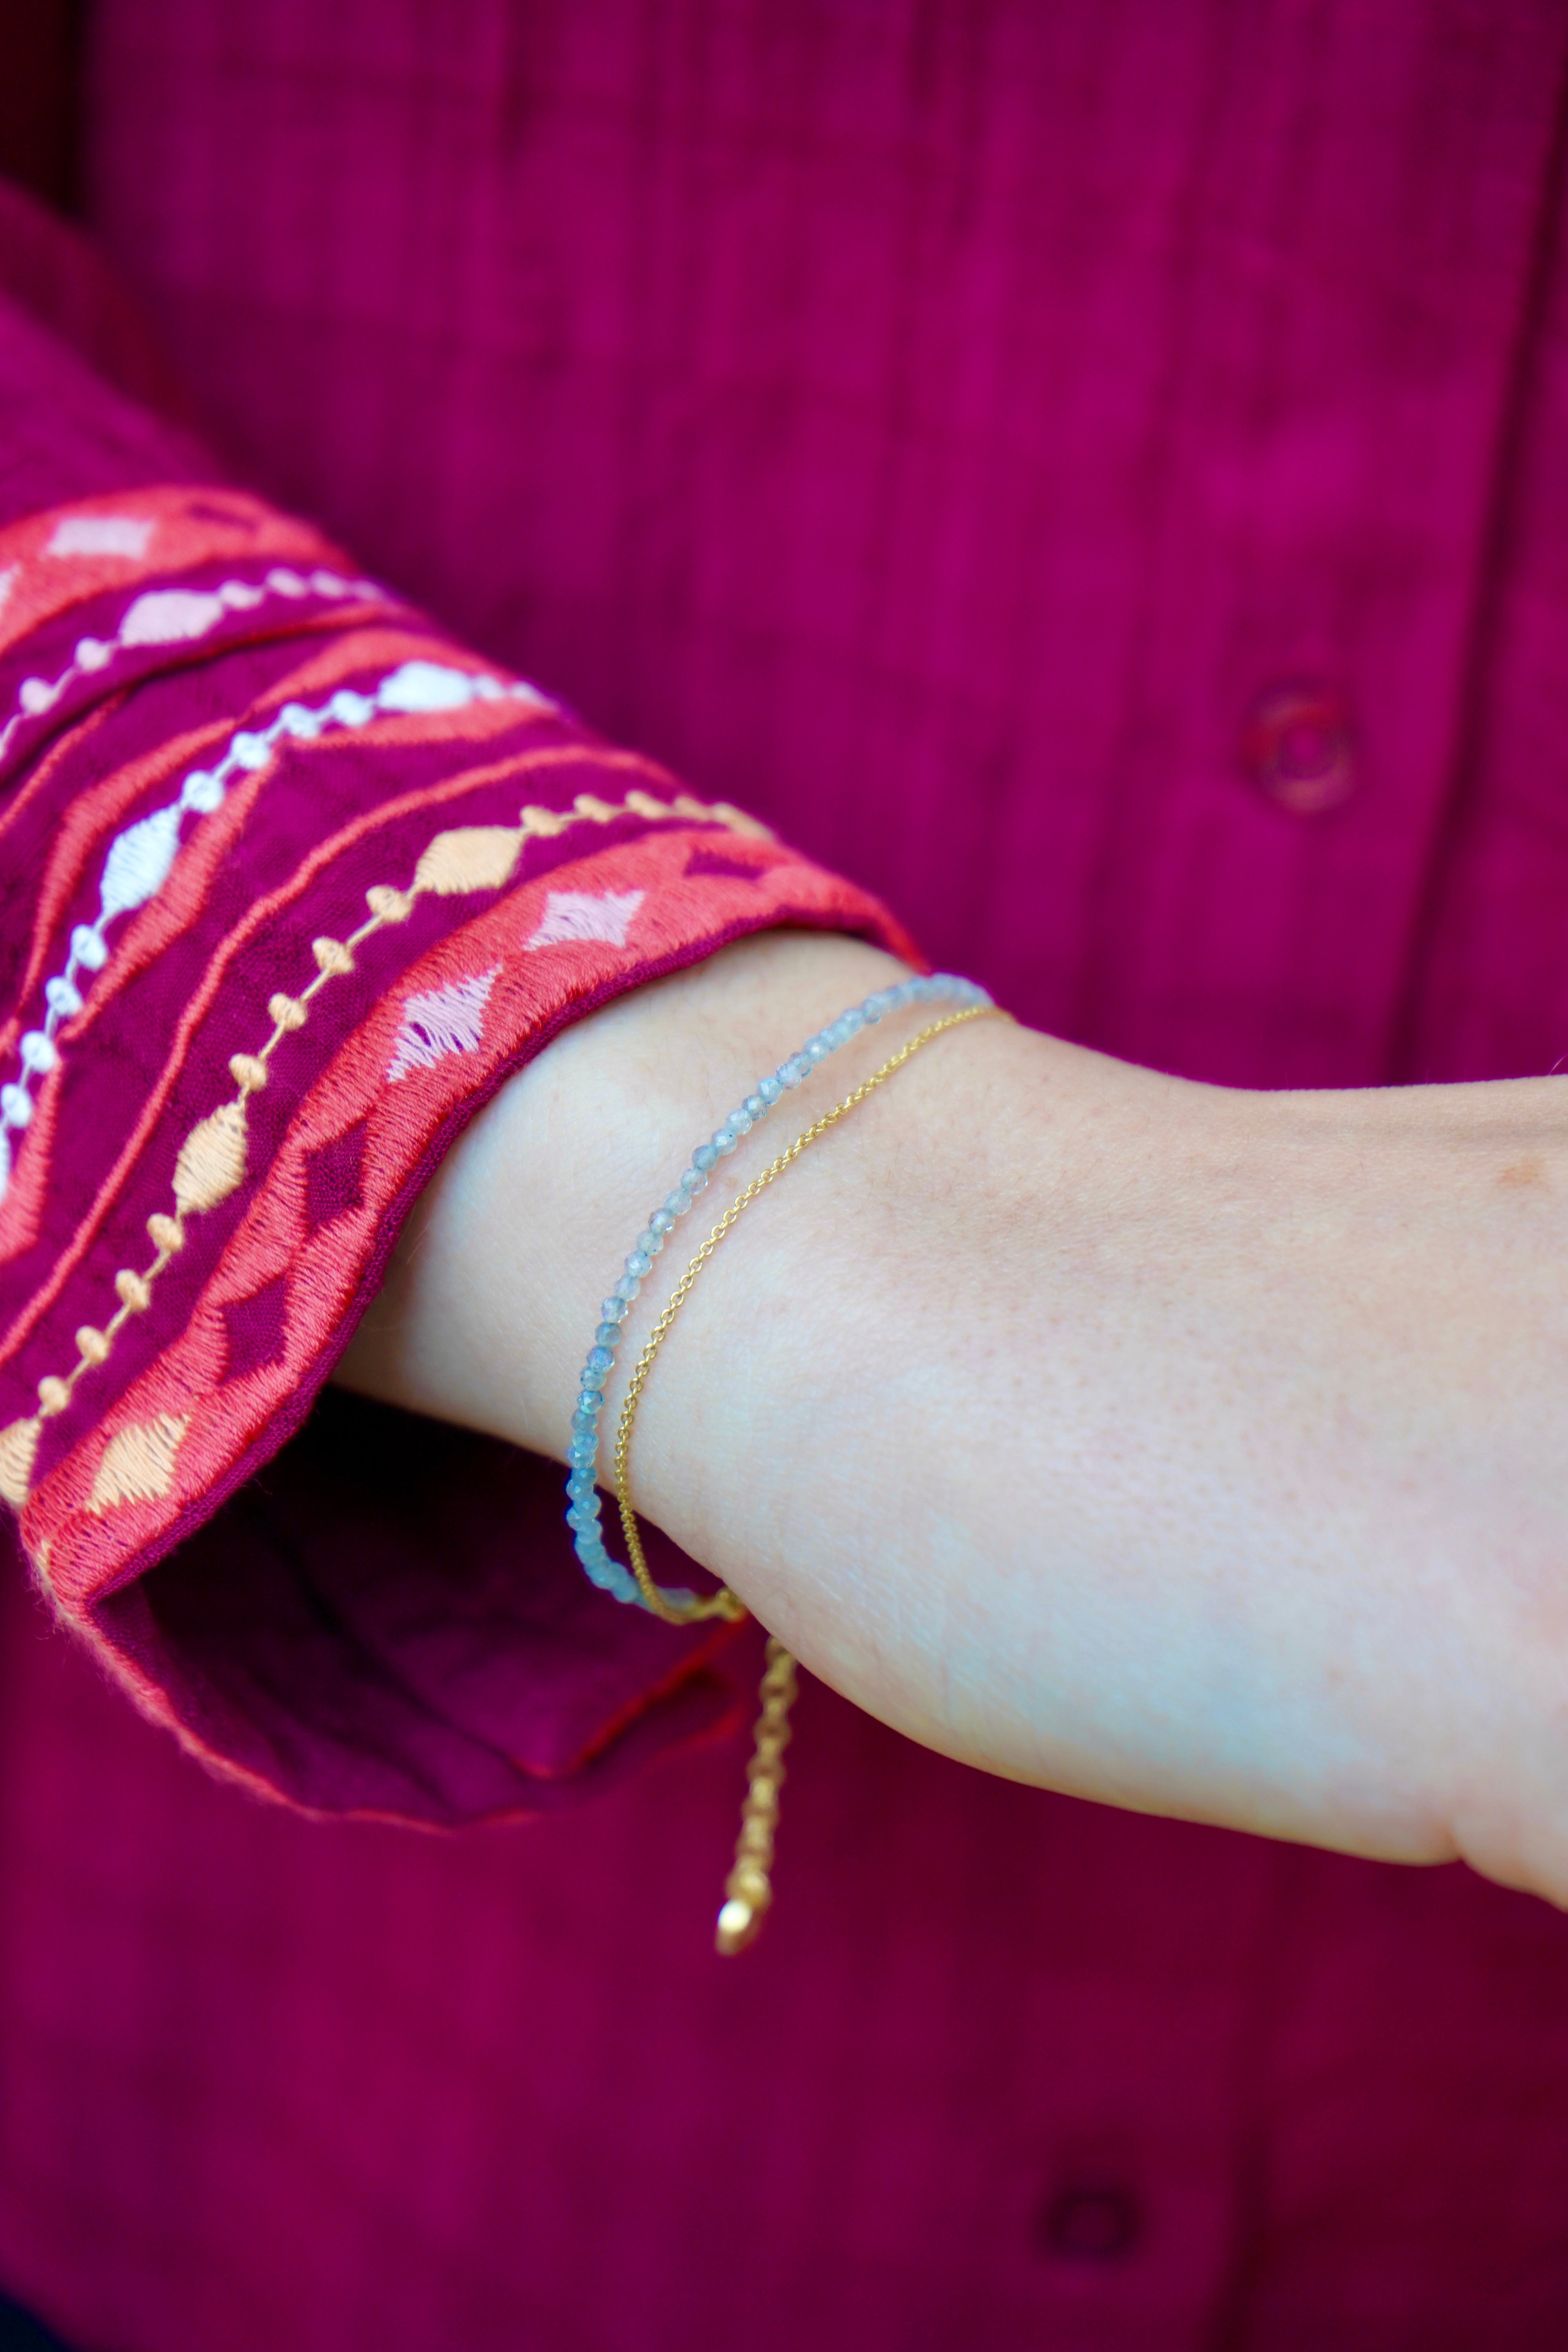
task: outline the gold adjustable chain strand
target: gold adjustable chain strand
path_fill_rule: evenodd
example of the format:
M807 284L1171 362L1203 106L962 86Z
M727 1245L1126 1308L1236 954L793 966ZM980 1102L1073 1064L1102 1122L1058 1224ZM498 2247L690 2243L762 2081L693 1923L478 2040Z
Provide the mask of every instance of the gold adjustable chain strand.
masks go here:
M679 1624L718 1618L737 1622L748 1612L727 1585L710 1595L675 1601L658 1586L648 1566L629 1491L629 1450L638 1403L661 1347L703 1267L746 1208L808 1148L937 1037L976 1018L1010 1018L997 1006L973 1005L927 1025L788 1146L738 1195L696 1252L651 1330L631 1375L619 1419L614 1459L616 1496L629 1561L649 1611L666 1622ZM796 1662L784 1644L770 1635L740 1837L718 1922L715 1945L722 1955L737 1954L754 1939L772 1900L772 1868L785 1748L790 1737L788 1715L796 1689Z
M780 1792L786 1775L783 1757L791 1737L789 1711L796 1692L796 1662L783 1643L770 1635L766 1648L766 1667L760 1687L761 1703L733 1866L725 1883L725 1899L718 1916L715 1941L720 1955L732 1956L746 1948L758 1934L772 1899L772 1870Z
M614 1463L617 1502L632 1570L650 1611L668 1622L682 1624L717 1617L737 1620L745 1614L744 1604L726 1587L710 1596L673 1604L658 1586L649 1570L629 1492L629 1448L637 1409L647 1379L679 1312L709 1259L746 1208L806 1150L937 1037L956 1027L981 1018L1010 1018L998 1008L986 1005L967 1008L928 1025L782 1151L734 1200L691 1259L654 1326L633 1370L618 1422Z

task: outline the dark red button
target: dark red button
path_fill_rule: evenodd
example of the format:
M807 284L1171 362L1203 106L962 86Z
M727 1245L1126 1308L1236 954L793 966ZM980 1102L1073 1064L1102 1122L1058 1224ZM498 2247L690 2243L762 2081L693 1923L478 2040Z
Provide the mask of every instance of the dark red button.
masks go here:
M1119 2184L1089 2181L1064 2184L1046 2205L1039 2218L1038 2233L1043 2250L1063 2261L1089 2263L1115 2263L1131 2253L1142 2231L1142 2217L1138 2199L1131 2189Z
M1273 686L1258 695L1250 710L1242 733L1240 753L1243 769L1261 792L1276 804L1298 815L1316 815L1340 805L1355 788L1355 742L1350 710L1344 696L1322 682L1295 681Z

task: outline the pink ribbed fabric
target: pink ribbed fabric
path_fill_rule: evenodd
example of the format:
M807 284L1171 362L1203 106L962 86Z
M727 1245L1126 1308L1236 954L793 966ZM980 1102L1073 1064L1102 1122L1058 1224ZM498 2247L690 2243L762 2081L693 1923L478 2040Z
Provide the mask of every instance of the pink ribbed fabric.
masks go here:
M973 971L1027 1018L1156 1065L1250 1085L1352 1083L1550 1069L1567 1050L1568 273L1559 241L1567 20L1548 1L868 0L828 11L732 0L348 3L100 0L89 145L96 225L143 292L226 455L480 645L887 898L938 961ZM569 1819L436 1839L265 1812L207 1785L16 1604L6 1643L0 1952L0 2271L89 2348L684 2352L693 2344L1106 2352L1537 2352L1568 2326L1568 1930L1552 1913L1454 1871L1408 1874L1122 1816L985 1782L916 1753L815 1690L803 1706L769 1937L728 1972L706 1956L714 1863L730 1833L737 1753L696 1747Z

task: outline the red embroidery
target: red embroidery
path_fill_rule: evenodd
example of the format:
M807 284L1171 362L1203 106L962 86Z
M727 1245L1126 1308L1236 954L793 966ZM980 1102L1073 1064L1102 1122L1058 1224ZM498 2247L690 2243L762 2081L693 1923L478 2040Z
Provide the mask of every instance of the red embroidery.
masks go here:
M282 1407L321 1374L408 1188L437 1139L574 1005L608 986L629 986L682 952L699 951L735 932L784 921L889 930L872 901L784 852L759 846L752 878L686 875L693 835L683 828L610 847L515 888L497 906L441 940L399 980L309 1090L256 1194L195 1303L184 1330L38 1486L23 1513L23 1535L63 1604L79 1612L161 1544L191 1505L232 1481ZM477 1040L388 1080L408 1000L493 973ZM603 940L574 940L531 950L552 893L644 893L623 947ZM226 1311L285 1277L288 1285L281 1357L230 1380ZM309 1162L322 1147L363 1123L359 1202L311 1230ZM166 1474L163 1492L144 1488Z
M520 781L531 773L579 764L600 775L608 768L668 784L664 771L635 754L607 752L583 743L523 752L384 803L316 846L287 883L258 902L218 947L176 1030L171 1052L127 1141L74 1235L46 1279L17 1314L0 1343L0 1365L10 1360L24 1343L87 1254L166 1106L194 1035L216 998L233 959L262 926L300 898L319 875L356 843L407 815L466 795L502 781Z
M158 488L80 500L25 520L0 532L0 575L7 584L0 610L0 653L50 619L109 590L220 561L273 556L307 564L354 568L319 530L239 491L216 488ZM123 552L102 543L95 551L80 524L121 522L132 527L121 535ZM73 524L79 545L70 546Z

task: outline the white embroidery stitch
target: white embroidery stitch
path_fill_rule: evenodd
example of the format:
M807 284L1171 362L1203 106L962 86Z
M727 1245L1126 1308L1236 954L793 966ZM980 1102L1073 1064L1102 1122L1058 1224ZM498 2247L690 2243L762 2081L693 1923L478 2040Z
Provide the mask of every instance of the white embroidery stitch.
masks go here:
M144 555L155 525L154 520L121 515L65 517L58 523L44 551L56 557L108 555L141 560Z
M185 1220L229 1198L245 1180L247 1161L247 1102L268 1083L268 1064L278 1046L309 1022L311 1000L334 979L354 971L358 949L382 929L406 921L423 888L446 896L476 888L500 888L511 877L512 862L499 856L498 844L511 837L511 828L469 827L439 835L428 845L406 889L374 883L364 893L370 917L343 940L321 935L310 943L318 975L296 995L279 991L267 1003L272 1031L256 1053L236 1053L228 1064L237 1092L186 1133L172 1177L176 1215L156 1211L145 1226L157 1255L143 1270L122 1265L113 1279L119 1305L101 1328L84 1325L76 1332L77 1360L65 1375L52 1373L38 1380L37 1411L0 1432L0 1491L18 1510L26 1503L44 1421L68 1411L78 1381L108 1360L123 1325L150 1308L154 1285L184 1246ZM638 788L618 806L584 793L576 795L571 813L523 806L519 832L552 837L577 822L609 824L628 814L653 821L677 815L751 834L756 823L721 803L709 807L682 793L668 804ZM51 1013L63 1016L80 1009L82 1000L72 985L58 978L45 988ZM40 1032L22 1041L25 1067L52 1066L55 1050ZM426 1023L409 1042L432 1049L438 1042ZM468 1050L459 1023L446 1022L455 1050ZM520 684L509 690L519 698L542 699ZM427 679L416 691L449 692ZM477 696L495 681L475 680ZM425 869L433 851L439 853L428 877ZM407 693L406 664L397 692ZM181 1433L170 1436L170 1462ZM152 1424L142 1434L156 1439L160 1429ZM9 1147L0 1133L0 1155Z
M121 622L119 642L130 646L193 640L204 635L220 620L233 599L216 593L182 589L146 592L133 602ZM226 583L231 589L241 583Z
M386 1074L389 1084L396 1082L416 1068L429 1068L450 1055L473 1052L480 1043L484 1013L500 965L470 978L409 997L404 1005L404 1018Z
M471 702L508 699L542 710L555 707L531 684L478 675L426 660L412 660L387 675L369 695L342 688L317 708L291 701L262 730L238 730L214 767L187 773L176 799L129 827L110 845L100 883L100 910L93 922L73 928L66 967L45 984L46 1016L40 1027L26 1034L18 1045L22 1077L0 1087L0 1200L8 1188L14 1161L9 1132L25 1130L33 1117L32 1079L55 1067L59 1055L53 1041L59 1026L83 1009L79 976L101 970L108 958L107 927L154 898L174 868L185 814L208 815L221 807L232 775L268 766L278 743L289 738L307 741L335 727L360 728L379 715L458 709ZM298 585L279 593L305 593L309 583L291 574Z
M542 922L524 945L530 951L565 942L598 941L620 947L625 945L627 929L647 894L639 890L621 894L608 893L599 896L573 892L549 892Z
M196 641L216 625L226 611L251 610L272 595L295 600L313 593L334 600L352 596L390 603L387 592L370 580L348 581L322 569L306 576L281 565L268 572L262 584L229 580L212 591L175 588L146 591L132 600L110 640L85 635L75 646L71 663L52 681L30 677L19 686L16 709L0 731L0 761L7 755L15 732L26 719L47 712L80 677L103 670L124 650L151 645ZM129 546L82 545L78 526L94 530L136 529L149 534L154 526L122 517L67 518L58 526L47 553L140 552ZM56 545L68 530L77 533L66 547Z

